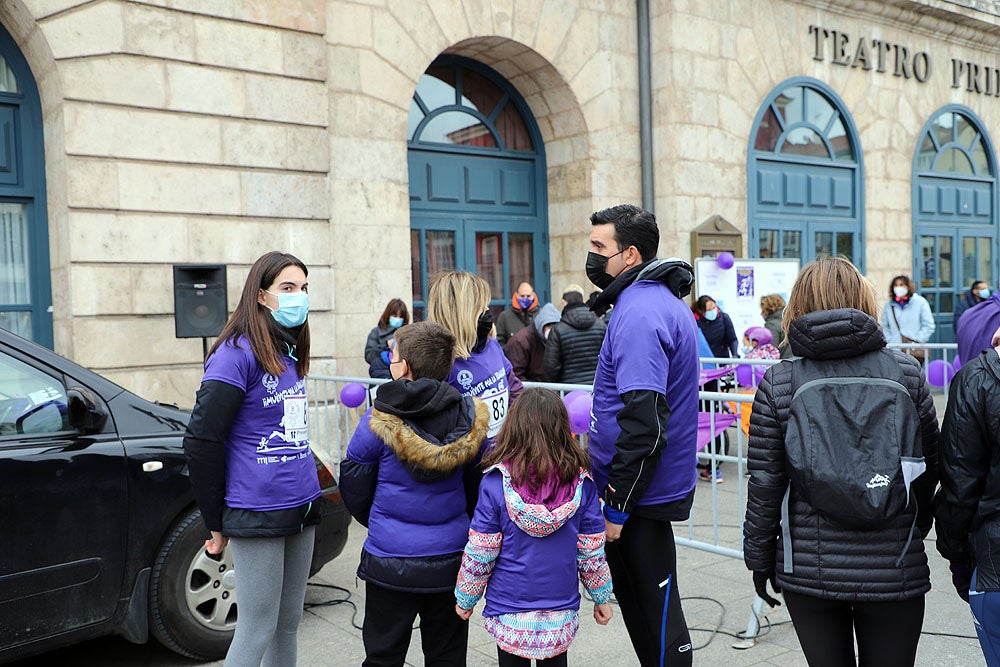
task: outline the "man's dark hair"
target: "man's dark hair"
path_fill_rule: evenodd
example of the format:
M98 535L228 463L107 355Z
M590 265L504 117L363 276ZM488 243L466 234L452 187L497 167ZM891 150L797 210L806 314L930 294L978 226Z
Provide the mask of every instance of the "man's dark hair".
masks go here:
M455 357L455 336L439 323L423 321L399 327L394 334L397 359L407 360L413 380L427 378L442 381L447 377L451 370Z
M583 294L580 292L575 290L571 290L563 293L562 298L567 304L579 302L583 302Z
M614 235L619 251L624 250L631 246L635 246L644 262L656 257L659 240L659 233L655 217L651 212L645 210L629 204L621 204L592 213L590 220L593 225L614 224Z

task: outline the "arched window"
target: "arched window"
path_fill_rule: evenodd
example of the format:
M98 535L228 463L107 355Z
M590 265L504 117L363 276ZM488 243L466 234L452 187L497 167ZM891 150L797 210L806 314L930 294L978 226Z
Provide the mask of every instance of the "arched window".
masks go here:
M10 35L0 26L0 326L50 347L53 343L51 307L51 296L45 192L41 107L36 84L27 63Z
M490 283L493 308L498 312L508 304L519 283L531 282L541 302L549 300L545 168L541 137L529 108L515 89L495 71L473 60L443 55L421 77L411 102L407 132L411 214L411 258L414 312L419 317L425 305L428 279L439 271L456 269L473 271Z
M954 342L953 312L956 302L975 280L986 281L994 290L997 284L996 229L996 166L992 144L983 124L969 108L951 105L937 111L922 129L913 164L913 275L920 293L929 301L937 323L934 342Z
M862 166L856 128L841 102L831 90L819 81L797 77L784 83L768 96L758 112L751 134L748 165L749 247L751 257L797 258L804 263L818 257L834 255L844 256L863 269L863 189Z

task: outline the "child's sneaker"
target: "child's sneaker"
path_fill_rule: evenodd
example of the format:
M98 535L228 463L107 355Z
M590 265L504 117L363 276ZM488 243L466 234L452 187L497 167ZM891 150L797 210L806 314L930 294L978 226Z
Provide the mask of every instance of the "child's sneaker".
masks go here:
M703 481L712 481L712 474L710 469L706 469L699 472L699 478ZM721 469L717 468L715 472L715 476L714 483L720 484L724 482Z

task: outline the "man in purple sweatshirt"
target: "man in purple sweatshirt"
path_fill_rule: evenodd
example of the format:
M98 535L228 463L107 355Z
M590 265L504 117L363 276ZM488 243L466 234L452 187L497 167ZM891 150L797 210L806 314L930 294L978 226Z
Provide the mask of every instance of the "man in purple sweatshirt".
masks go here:
M607 536L607 555L617 599L634 648L642 665L692 665L691 642L682 610L676 576L676 550L670 522L688 519L696 484L698 360L697 326L682 298L690 293L693 277L689 263L677 259L656 260L659 233L654 214L630 205L621 205L593 213L587 268L588 278L603 290L590 306L598 316L614 306L600 355L595 380L589 444L594 479L603 496Z

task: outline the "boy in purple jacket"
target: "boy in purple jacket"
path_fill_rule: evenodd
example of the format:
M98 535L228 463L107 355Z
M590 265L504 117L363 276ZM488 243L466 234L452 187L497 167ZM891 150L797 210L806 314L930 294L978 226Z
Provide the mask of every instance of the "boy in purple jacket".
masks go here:
M405 659L414 620L418 614L425 663L465 665L469 624L455 615L453 593L481 477L477 464L490 422L485 404L471 397L465 397L445 382L454 360L455 337L439 323L420 322L397 329L389 368L394 380L379 387L374 407L362 417L341 464L340 489L349 512L368 529L357 574L367 584L363 637L366 653L365 665L402 665Z

